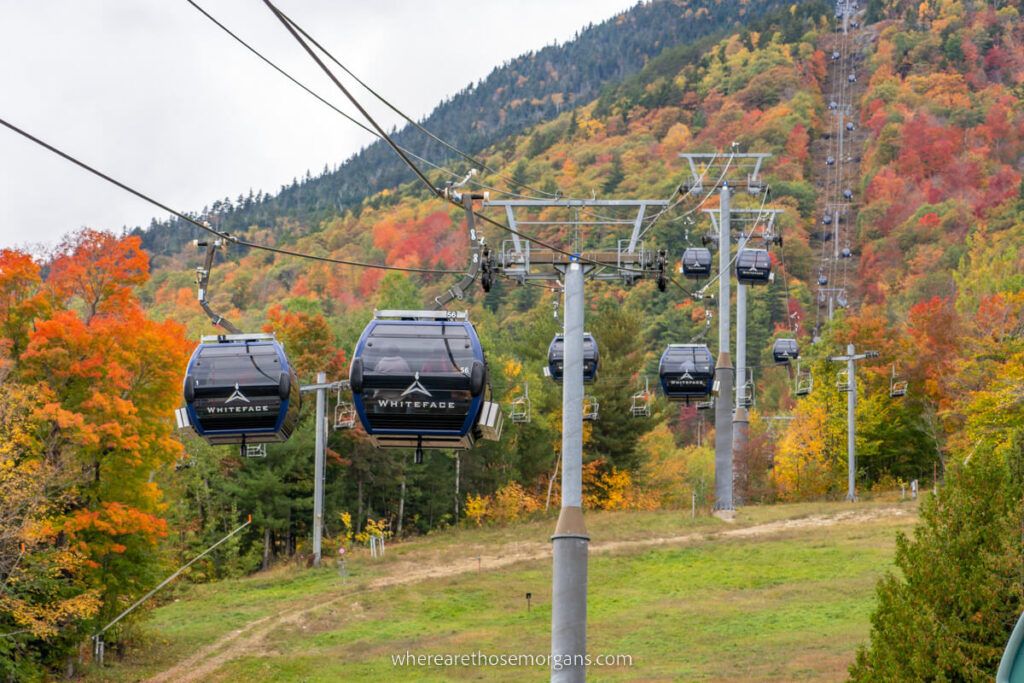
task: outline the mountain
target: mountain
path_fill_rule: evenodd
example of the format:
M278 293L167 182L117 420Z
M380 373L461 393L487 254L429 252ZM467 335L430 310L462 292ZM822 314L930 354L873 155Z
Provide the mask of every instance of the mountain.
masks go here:
M590 24L568 42L527 53L493 69L487 77L444 100L421 122L429 131L472 155L510 135L519 133L593 98L608 87L639 71L648 61L670 47L703 45L786 4L780 0L656 0L644 3L596 25ZM312 226L327 218L358 207L363 198L410 180L411 172L384 142L378 140L351 157L334 170L326 169L318 176L298 174L293 182L275 193L219 199L199 214L215 216L224 230L239 231L254 225L273 226L276 220L287 217ZM149 251L170 254L195 237L195 229L174 219L135 230ZM408 124L394 135L396 143L435 163L466 170L467 162ZM393 101L402 101L383 85L379 89ZM361 90L356 96L372 97ZM307 97L296 90L296 97ZM267 78L278 77L268 71Z

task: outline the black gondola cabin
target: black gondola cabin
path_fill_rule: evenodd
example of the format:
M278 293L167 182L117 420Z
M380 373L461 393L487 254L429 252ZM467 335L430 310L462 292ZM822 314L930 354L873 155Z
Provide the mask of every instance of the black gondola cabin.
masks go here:
M204 337L190 358L183 389L189 422L196 433L213 445L236 444L243 445L285 441L289 438L298 420L300 408L300 395L298 379L285 354L282 345L270 334L234 334Z
M584 332L583 339L583 377L585 383L593 383L596 379L599 366L599 351L597 343L592 334ZM548 354L548 372L551 378L557 382L562 382L564 371L564 335L556 334L549 345Z
M682 260L682 272L685 277L691 279L699 279L709 277L712 266L712 255L709 249L705 248L686 248L683 253Z
M476 332L465 312L454 313L443 311L377 311L358 341L350 368L350 381L356 412L368 436L376 447L471 448L479 437L497 439L500 434L500 409L494 414L494 404L486 400L488 377L483 350Z
M787 364L791 361L799 357L799 346L796 338L779 338L773 344L772 351L774 362L781 365Z
M739 282L746 285L765 284L771 280L771 259L767 249L758 249L744 248L739 250L736 259L736 275Z
M664 393L669 400L675 402L706 398L713 392L715 371L713 358L708 346L699 344L670 344L662 354L659 364L659 379Z

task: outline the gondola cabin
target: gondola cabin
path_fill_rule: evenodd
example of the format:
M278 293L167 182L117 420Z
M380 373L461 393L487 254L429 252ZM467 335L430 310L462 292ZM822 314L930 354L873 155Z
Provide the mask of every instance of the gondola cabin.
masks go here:
M356 414L375 447L416 447L418 452L423 448L471 448L478 438L497 439L500 435L501 408L487 400L488 376L483 350L477 334L466 313L442 311L377 311L358 341L350 368L350 382Z
M709 249L705 248L688 248L684 250L682 258L682 272L685 277L691 279L700 279L709 277L711 272L712 264L712 255Z
M703 399L711 395L714 388L715 369L712 354L706 345L696 344L670 344L662 354L659 364L659 379L664 393L669 400L677 402L683 401L688 402L692 399Z
M744 248L739 250L736 259L736 275L740 284L754 285L768 283L771 278L771 259L767 249L758 249Z
M583 333L583 377L585 383L593 383L596 379L599 366L599 349L596 341L591 333ZM548 353L548 375L557 382L562 382L564 373L564 335L556 334L549 346Z
M788 364L799 357L799 344L795 338L781 338L776 340L773 344L772 353L775 364L783 365Z
M203 337L190 359L184 383L185 413L190 424L197 434L213 445L236 444L246 445L286 441L292 433L299 418L300 406L300 389L298 379L286 356L282 345L270 334L234 334Z
M350 383L357 415L372 443L378 447L416 447L418 455L425 448L471 448L478 438L499 439L501 427L501 409L487 399L488 381L485 359L479 339L465 312L429 311L377 311L358 341L350 368Z

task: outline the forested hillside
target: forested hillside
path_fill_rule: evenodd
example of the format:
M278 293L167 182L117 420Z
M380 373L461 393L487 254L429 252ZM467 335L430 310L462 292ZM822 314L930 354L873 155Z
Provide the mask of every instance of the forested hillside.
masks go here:
M591 100L603 90L640 70L668 47L695 55L718 38L786 4L778 0L660 0L643 3L600 24L584 27L572 41L527 53L495 68L487 77L444 100L421 122L431 133L472 154ZM273 228L284 218L313 225L359 207L362 199L411 179L410 172L385 143L379 140L332 169L326 168L314 177L308 170L297 173L293 183L278 190L218 199L200 213L214 219L227 231L243 230L255 225ZM462 171L469 167L460 156L408 125L392 136L399 145L436 164ZM194 227L175 219L168 222L156 222L137 232L147 250L162 253L175 252L196 235ZM384 93L400 107L402 97L384 87ZM466 49L476 49L478 38L469 38ZM354 125L338 117L338 126ZM267 78L279 77L268 70Z
M756 385L749 444L737 463L737 499L746 503L843 497L847 488L845 397L827 357L853 343L880 356L860 366L856 478L861 491L892 489L912 479L947 482L925 508L925 527L896 550L902 574L883 581L873 637L853 672L861 680L956 677L982 680L1021 602L1019 525L1024 434L1024 199L1020 159L1024 157L1024 53L1018 3L872 1L859 15L858 82L850 112L858 147L849 238L856 264L851 307L821 317L824 140L836 124L828 102L836 24L831 4L649 3L582 33L576 42L522 57L437 108L425 125L494 168L477 181L530 194L669 199L674 206L647 225L645 246L667 250L674 270L684 247L700 245L718 196L678 192L691 178L680 152L770 152L762 174L771 195L736 192L736 207L779 207L783 244L772 248L776 281L749 291L748 356ZM251 514L252 526L192 569L195 582L243 574L310 552L314 423L308 404L292 439L253 459L171 428L190 340L214 330L195 300L194 270L202 254L184 243L192 231L170 222L121 239L89 231L70 236L47 263L8 249L0 253L0 379L9 398L0 408L0 490L4 492L0 616L0 672L15 679L62 666L75 645L151 585L161 572L211 544ZM503 439L460 454L428 450L422 466L406 450L375 450L360 430L330 432L326 484L326 550L379 534L409 535L457 524L504 524L558 506L561 388L542 376L548 343L561 326L556 290L499 279L489 294L475 288L463 303L482 338L496 400L505 408L529 389L532 421L507 425ZM590 284L586 324L601 344L601 379L588 390L600 404L601 418L584 426L584 503L591 509L711 508L714 476L709 422L695 408L653 399L653 416L638 420L629 410L666 344L702 339L716 349L717 301L643 279L634 286ZM464 213L430 196L378 143L333 171L266 195L216 205L202 213L247 240L329 257L411 268L463 270L469 258ZM284 342L301 380L346 378L352 349L375 308L423 308L459 276L401 273L322 263L234 246L214 265L209 294L213 307L243 329L272 331ZM802 367L814 376L814 391L798 400L792 369L772 364L771 340L795 334L803 345ZM558 227L531 226L529 233L558 244L605 248L624 235L597 228L571 234ZM397 140L459 175L470 168L406 131ZM890 395L895 375L909 382L907 397ZM487 244L499 246L507 234L484 225ZM921 649L905 661L892 652L913 642ZM993 585L981 598L972 591L981 580ZM438 186L450 176L424 169ZM130 640L130 626L108 638Z

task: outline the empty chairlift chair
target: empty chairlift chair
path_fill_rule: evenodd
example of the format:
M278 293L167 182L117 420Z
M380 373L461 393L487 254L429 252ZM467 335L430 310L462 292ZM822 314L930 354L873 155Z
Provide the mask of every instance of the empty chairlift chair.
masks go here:
M688 248L684 250L682 258L682 272L685 277L691 279L701 279L709 277L712 269L712 255L709 249L705 248Z
M531 404L528 392L528 383L524 383L524 391L523 395L516 398L511 402L510 418L513 423L529 423L531 420Z
M799 346L798 341L794 338L779 338L773 343L772 352L774 362L778 365L785 365L790 364L792 360L799 358Z
M906 395L908 387L908 382L905 380L898 377L895 372L895 365L893 365L890 386L890 390L889 394L891 398L901 398Z
M488 377L484 353L477 334L465 313L443 311L378 311L360 336L351 364L350 380L356 411L367 434L376 447L416 447L418 455L423 448L471 448L479 438L497 440L500 436L502 413L499 406L487 399Z
M586 421L595 421L599 419L599 402L593 395L584 395L582 403L582 419Z
M597 343L592 334L584 332L583 339L583 377L585 383L592 383L596 380L599 364L599 351ZM556 334L549 346L548 353L548 374L556 382L562 382L564 370L564 335Z
M739 250L736 259L736 275L739 283L748 285L767 284L771 279L771 259L767 249L758 249L744 248Z
M848 370L842 370L837 373L837 381L836 385L838 390L841 392L851 392L851 386Z
M659 364L659 379L663 391L669 401L689 403L691 399L706 399L713 393L715 377L714 361L711 352L705 344L670 344L662 354Z
M204 337L191 356L186 373L183 390L189 422L197 434L213 445L235 444L244 446L286 441L292 433L298 420L300 408L300 395L298 379L286 356L282 345L271 334L232 334Z
M333 426L335 430L350 429L354 427L356 419L356 413L353 403L342 400L342 393L340 387L337 393Z
M630 413L632 417L651 417L651 409L650 400L651 396L648 383L645 377L645 384L644 389L633 394L631 398L631 402Z
M810 395L813 389L813 376L810 370L802 370L798 361L796 373L794 394L799 397Z

